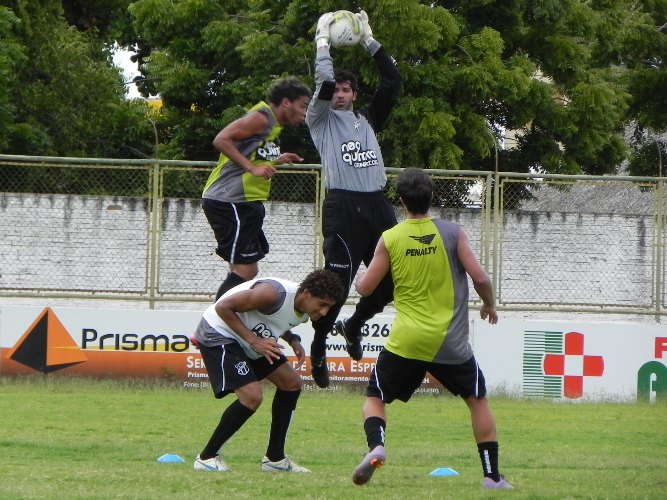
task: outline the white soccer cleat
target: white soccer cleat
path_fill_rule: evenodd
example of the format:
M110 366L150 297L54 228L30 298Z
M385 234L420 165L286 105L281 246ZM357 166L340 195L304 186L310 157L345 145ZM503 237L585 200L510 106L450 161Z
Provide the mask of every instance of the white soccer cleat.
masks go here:
M224 472L229 471L229 467L221 460L219 456L204 460L198 455L194 463L194 470L200 470L212 472Z
M303 473L307 473L311 472L309 469L302 467L295 463L288 457L276 462L269 461L267 457L264 457L261 464L261 470L264 472L282 472Z

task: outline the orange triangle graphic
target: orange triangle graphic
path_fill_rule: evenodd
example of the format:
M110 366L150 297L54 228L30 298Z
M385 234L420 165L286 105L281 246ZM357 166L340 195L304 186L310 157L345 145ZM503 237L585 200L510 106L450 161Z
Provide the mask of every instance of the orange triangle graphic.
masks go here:
M52 310L47 306L24 333L15 345L6 353L6 357L41 371L52 371L56 369L87 361L88 359L71 337L63 325Z
M47 339L47 366L77 363L86 361L88 359L71 337L60 321L50 308L47 308L48 322Z

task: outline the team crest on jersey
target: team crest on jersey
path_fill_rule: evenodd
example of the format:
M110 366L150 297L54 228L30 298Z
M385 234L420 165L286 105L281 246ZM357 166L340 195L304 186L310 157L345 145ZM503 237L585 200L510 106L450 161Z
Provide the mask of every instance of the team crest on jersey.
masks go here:
M249 372L249 368L246 362L244 361L237 363L235 366L236 369L238 374L243 376L248 374Z
M435 234L428 234L430 235L418 236L408 236L411 238L425 245L429 245L433 240L435 236Z

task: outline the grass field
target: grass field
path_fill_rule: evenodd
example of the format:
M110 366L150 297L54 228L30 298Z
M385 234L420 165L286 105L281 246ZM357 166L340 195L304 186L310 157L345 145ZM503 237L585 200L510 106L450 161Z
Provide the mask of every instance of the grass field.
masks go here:
M233 469L227 473L196 472L191 463L206 441L231 397L217 402L208 391L183 390L157 382L32 378L0 378L0 498L246 498L389 498L393 499L510 497L517 498L667 498L667 406L663 404L584 404L502 398L490 400L497 420L501 450L501 470L515 487L513 491L485 491L481 489L481 466L471 434L467 408L461 400L444 396L418 395L407 404L390 404L387 437L388 462L365 487L354 486L349 477L366 450L361 418L362 392L305 391L300 399L287 442L287 453L298 463L313 470L312 474L268 474L258 470L268 437L272 390L267 387L263 406L223 449L223 458ZM437 467L451 467L461 474L455 477L433 477L428 474ZM186 463L160 463L155 460L167 452L186 458Z

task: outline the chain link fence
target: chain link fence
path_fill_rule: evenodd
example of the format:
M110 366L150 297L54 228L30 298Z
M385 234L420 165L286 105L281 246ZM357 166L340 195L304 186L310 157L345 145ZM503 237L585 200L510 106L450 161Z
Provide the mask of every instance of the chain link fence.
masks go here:
M624 177L574 177L568 178L548 176L540 179L500 177L497 225L497 290L501 304L530 306L550 304L561 306L650 310L664 306L664 297L658 299L663 280L657 280L659 262L657 250L664 247L664 235L658 225L659 200L663 199L658 182Z
M227 271L227 264L215 254L216 243L214 235L201 208L201 192L213 164L207 168L177 167L164 166L161 170L161 178L158 240L156 244L157 255L154 260L157 273L156 292L161 297L191 295L198 299L205 293L207 301L212 299ZM316 165L282 167L273 179L270 200L265 203L266 215L263 228L270 246L270 251L260 263L260 276L279 276L299 282L313 269L321 265L319 228L320 208L320 168Z
M215 254L215 239L201 208L201 191L214 162L204 162L0 156L0 297L101 298L156 302L209 302L226 274L228 265ZM663 314L665 307L665 196L662 178L599 177L432 170L435 187L432 214L461 224L468 234L474 250L493 279L499 306L507 310L579 310ZM320 165L281 166L273 181L264 227L271 251L260 263L260 276L278 276L297 281L322 264L320 219L323 185ZM389 168L386 194L395 205L399 221L405 217L394 191L393 179L401 169ZM471 287L471 303L479 300Z

